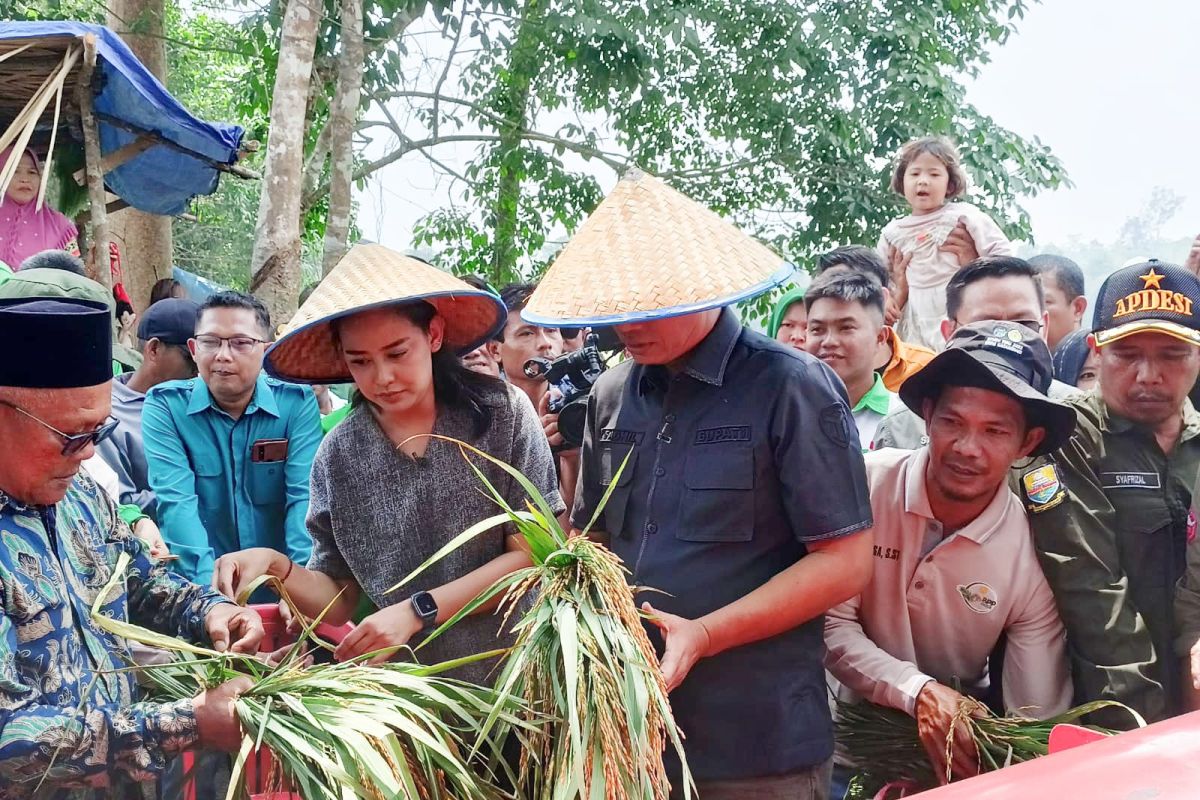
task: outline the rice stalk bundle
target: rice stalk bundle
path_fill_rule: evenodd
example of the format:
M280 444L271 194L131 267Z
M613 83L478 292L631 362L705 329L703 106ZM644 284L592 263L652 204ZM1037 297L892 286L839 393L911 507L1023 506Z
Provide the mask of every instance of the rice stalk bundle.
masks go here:
M491 753L491 744L479 738L486 720L521 728L516 699L501 697L493 690L442 677L437 674L497 653L489 653L427 667L406 662L370 666L356 662L306 665L299 645L278 665L269 665L256 657L214 651L99 614L100 604L114 591L129 561L123 555L113 578L98 599L92 615L101 626L118 636L172 653L175 661L165 665L136 667L151 686L151 699L167 702L190 698L239 676L249 676L254 685L234 702L244 736L234 764L228 799L245 793L241 774L253 752L264 745L272 751L277 769L270 782L276 791L285 783L306 800L393 800L486 800L503 796L486 764L477 755L480 747ZM302 636L302 643L317 625L313 622Z
M514 694L522 699L526 725L533 729L521 754L518 785L528 800L667 800L670 787L662 758L667 745L673 746L681 762L684 797L693 797L694 788L656 655L644 628L621 560L603 546L583 536L570 537L561 527L548 503L528 479L511 466L458 440L449 440L459 445L483 487L503 512L481 522L459 535L393 589L403 586L436 561L484 531L506 522L520 532L534 565L503 577L430 635L429 641L470 613L499 598L507 621L519 616L513 627L517 641L505 656L497 681L497 706L485 726L502 740L515 726L502 716L505 701ZM500 467L520 484L529 497L525 511L513 509L468 455L468 451Z
M836 738L853 768L867 778L863 783L869 791L890 781L903 780L912 782L923 790L937 786L939 782L919 737L915 718L900 710L863 701L854 703L838 702ZM979 772L988 772L1046 755L1051 730L1058 724L1077 722L1081 717L1106 707L1117 707L1129 711L1140 725L1146 724L1132 709L1112 701L1097 701L1073 708L1057 716L1042 720L1013 715L997 716L979 702L965 697L955 717L955 725L965 725L977 748ZM952 730L946 742L946 764L952 763L955 742ZM1109 729L1088 725L1090 729L1109 735L1115 733ZM947 768L946 781L951 777Z

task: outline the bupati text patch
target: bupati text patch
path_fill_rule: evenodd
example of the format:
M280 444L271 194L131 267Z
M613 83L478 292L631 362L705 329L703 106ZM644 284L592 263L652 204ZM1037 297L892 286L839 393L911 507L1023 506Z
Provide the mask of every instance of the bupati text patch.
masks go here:
M698 445L731 442L751 442L751 426L727 426L717 428L701 429L696 432L694 443Z

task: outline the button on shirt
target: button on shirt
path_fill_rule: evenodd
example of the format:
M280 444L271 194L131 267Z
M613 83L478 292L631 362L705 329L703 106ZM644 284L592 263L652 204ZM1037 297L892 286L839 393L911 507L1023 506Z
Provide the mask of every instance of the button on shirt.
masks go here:
M112 435L96 446L97 453L116 474L118 479L119 503L123 505L136 505L147 515L157 519L156 498L150 487L147 464L142 437L142 414L146 395L129 387L128 382L132 372L115 377L112 386L112 415L119 423Z
M596 527L610 534L610 546L631 572L631 583L664 591L639 597L668 612L694 619L739 600L797 562L806 552L805 543L848 535L871 526L871 516L862 461L844 388L834 373L816 359L742 328L732 311L723 310L713 331L689 356L678 374L628 361L603 375L590 396L573 524L580 529L589 523L613 479L617 483ZM818 618L785 633L698 661L671 699L693 774L699 780L725 780L791 774L822 762L832 754L832 733L822 665L822 620Z
M1039 717L1053 716L1069 707L1072 697L1064 629L1038 562L1022 502L1004 484L978 518L946 537L930 507L925 478L929 450L884 450L867 455L866 466L875 525L873 579L859 596L830 610L825 620L826 666L842 685L842 700L864 699L913 713L918 693L930 679L972 693L988 688L988 657L1003 633L1007 638L1002 685L1006 710Z
M172 553L181 556L177 566L184 575L204 585L210 582L216 557L250 547L269 547L286 554L294 563L307 563L312 543L304 524L309 502L309 476L321 433L317 403L309 389L259 376L251 402L237 421L219 408L202 380L173 381L156 386L148 393L143 414L144 439L152 489L157 496L160 526ZM286 461L254 463L251 458L252 444L258 440L288 439Z

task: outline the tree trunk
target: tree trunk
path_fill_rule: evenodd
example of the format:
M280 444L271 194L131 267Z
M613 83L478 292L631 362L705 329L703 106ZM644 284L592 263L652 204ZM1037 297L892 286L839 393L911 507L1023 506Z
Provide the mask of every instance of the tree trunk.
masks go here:
M498 130L500 141L498 145L500 174L493 209L493 258L488 277L493 286L501 286L518 279L516 264L518 255L516 242L522 177L524 173L522 146L527 120L532 81L537 70L537 26L541 24L542 9L540 0L526 0L512 50L508 75L501 79L507 83L500 98L499 111L505 122Z
M124 285L139 313L148 304L151 290L157 279L171 277L173 264L172 221L171 217L149 214L133 209L125 209L108 216L109 236L121 250ZM146 68L165 85L167 61L164 37L164 0L108 0L107 25L119 34Z
M342 48L337 81L337 88L329 119L331 167L330 195L323 254L323 274L327 275L343 256L347 248L352 209L353 172L354 162L353 133L360 105L364 56L362 0L343 0L341 15L341 36Z
M274 326L286 323L296 311L300 286L301 226L301 205L307 101L316 40L322 8L315 0L288 0L282 27L280 51L270 117L270 129L252 260L250 288L269 308Z

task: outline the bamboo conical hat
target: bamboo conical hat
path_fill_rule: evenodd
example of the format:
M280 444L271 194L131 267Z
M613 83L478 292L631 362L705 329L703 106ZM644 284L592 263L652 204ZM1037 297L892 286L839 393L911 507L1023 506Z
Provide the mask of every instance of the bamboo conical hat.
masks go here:
M521 316L534 324L555 326L604 325L681 315L728 305L755 296L786 280L795 269L774 252L726 220L655 178L635 170L622 179L561 251L533 293Z
M353 247L323 280L284 328L279 339L266 352L265 368L269 375L288 381L302 383L339 383L351 381L351 376L337 347L331 322L370 309L425 300L445 319L444 345L460 353L472 350L495 335L507 320L507 310L498 296L471 286L450 274L420 260L400 254L381 245L367 244Z

